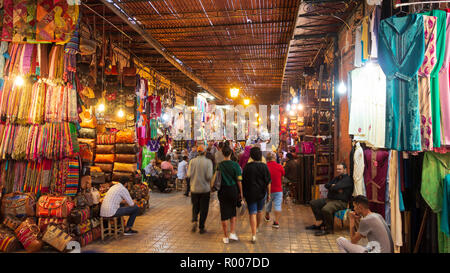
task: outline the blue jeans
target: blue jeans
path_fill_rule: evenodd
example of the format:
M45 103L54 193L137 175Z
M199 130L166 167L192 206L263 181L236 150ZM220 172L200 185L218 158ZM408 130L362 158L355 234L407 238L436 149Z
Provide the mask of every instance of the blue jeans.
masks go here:
M114 217L125 216L129 216L126 227L129 228L131 228L134 224L134 222L138 214L139 210L138 206L136 205L129 207L120 207L113 216Z
M250 215L255 214L262 211L264 207L265 201L267 197L267 194L265 197L258 201L253 203L247 203L248 207L248 210Z
M273 192L275 193L271 193L271 198L266 207L266 212L270 213L272 210L272 202L274 205L274 210L279 212L280 211L282 210L282 204L283 196L283 192Z

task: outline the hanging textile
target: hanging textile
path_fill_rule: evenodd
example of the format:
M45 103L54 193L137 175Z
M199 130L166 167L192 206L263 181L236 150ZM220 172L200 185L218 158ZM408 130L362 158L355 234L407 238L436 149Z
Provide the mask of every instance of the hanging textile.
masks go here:
M353 175L354 187L353 196L362 195L366 196L366 191L364 181L364 153L359 142L357 142L355 146L355 150L353 162L354 162Z
M430 85L431 95L432 126L433 142L433 147L439 148L441 145L441 129L440 112L441 114L440 105L439 82L439 72L443 64L445 58L446 36L447 14L445 11L439 10L433 10L428 12L422 13L424 15L433 16L437 17L437 21L436 52L437 59L436 64L433 70L430 75L431 81Z
M369 57L369 16L368 18L367 16L362 19L362 34L361 38L362 46L362 61L364 62L368 61Z
M450 81L449 77L450 73L450 13L447 13L446 34L446 45L445 50L444 61L440 71L439 72L439 92L440 106L441 114L440 112L441 130L441 145L445 145L450 144Z
M423 164L421 194L424 199L430 207L438 216L438 230L439 252L442 253L450 253L450 237L446 236L444 232L441 229L441 213L443 208L444 182L445 177L450 173L450 153L444 154L440 154L432 152L425 152Z
M417 151L421 151L420 118L418 88L418 71L424 59L424 47L425 49L424 37L423 16L415 14L411 14L404 17L392 17L381 21L380 25L379 58L380 65L386 76L386 131L386 137L385 144L386 148L398 150Z
M376 6L373 11L370 17L370 27L369 25L370 33L370 39L371 43L370 52L370 59L374 59L378 58L378 31L380 22L381 12L381 7L377 6Z
M367 197L369 201L369 206L371 210L378 213L384 217L385 215L385 195L386 179L388 164L388 160L389 154L387 151L366 149L364 152L364 180Z
M370 146L382 148L385 146L385 127L386 99L386 79L379 65L375 64L369 64L364 67L356 69L350 72L351 78L351 87L352 91L349 122L349 134L354 135L354 140L359 141L367 142Z
M2 41L6 41L10 42L12 41L13 33L13 14L14 4L13 0L3 0L3 7L4 11L3 18Z
M362 45L361 41L362 35L362 27L360 26L356 28L355 33L355 46L354 65L356 67L361 67L362 65Z
M389 180L389 194L390 204L391 212L390 210L391 228L391 235L393 239L394 243L394 252L399 254L400 248L403 244L402 231L402 220L400 211L399 198L399 194L400 190L399 185L399 180L398 151L391 150L389 160L389 174L388 172Z
M150 105L150 115L155 118L161 116L161 100L160 96L159 96L151 95L153 96L148 96L148 101Z
M150 125L151 139L155 139L157 137L157 133L158 123L156 119L151 119L150 121Z
M418 72L419 78L419 104L421 119L421 144L423 150L432 150L433 146L432 127L431 96L430 91L430 74L436 64L436 42L437 30L436 26L437 18L433 16L424 16L425 55L423 63Z
M446 174L444 181L443 190L443 203L441 217L441 229L442 231L446 236L450 238L450 186L450 174Z

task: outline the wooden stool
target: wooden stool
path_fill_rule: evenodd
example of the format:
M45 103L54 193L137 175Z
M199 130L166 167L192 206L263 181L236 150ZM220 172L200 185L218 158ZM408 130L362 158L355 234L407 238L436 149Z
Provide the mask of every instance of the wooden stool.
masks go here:
M101 217L100 216L101 236L102 242L106 236L114 236L115 239L117 239L119 234L123 236L125 228L125 223L123 215L119 217ZM118 218L119 218L120 223L120 227L118 227ZM106 228L104 225L104 219L106 222Z
M183 187L183 185L184 179L178 179L177 177L175 187L176 191L182 191Z

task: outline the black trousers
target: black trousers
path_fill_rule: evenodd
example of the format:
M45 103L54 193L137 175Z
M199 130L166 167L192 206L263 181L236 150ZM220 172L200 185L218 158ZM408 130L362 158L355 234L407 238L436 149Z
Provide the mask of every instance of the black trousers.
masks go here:
M322 220L327 230L333 230L334 217L334 213L340 210L347 209L347 202L339 200L334 200L322 198L323 199L317 199L310 202L311 207L315 217L317 221Z
M188 195L190 191L190 178L188 177L186 177L186 186L187 184L186 189L186 193L184 194Z
M210 196L210 192L206 192L208 193L191 193L191 201L193 206L192 209L192 222L197 222L198 216L200 214L199 228L203 230L205 224L209 209Z

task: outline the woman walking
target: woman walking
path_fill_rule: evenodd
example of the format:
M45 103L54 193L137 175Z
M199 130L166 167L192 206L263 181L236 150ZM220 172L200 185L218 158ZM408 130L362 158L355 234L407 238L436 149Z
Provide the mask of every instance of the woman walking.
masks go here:
M218 166L222 180L220 189L218 192L218 197L220 204L220 209L222 225L224 236L223 241L225 244L229 243L229 239L235 240L239 240L235 232L236 220L236 208L238 204L243 198L241 179L242 181L241 169L238 163L230 159L232 152L231 148L225 145L222 149L224 159ZM230 222L230 233L228 233L228 222Z
M243 178L242 182L243 194L247 203L249 213L252 236L252 243L256 243L256 233L262 219L262 213L266 198L270 201L270 190L271 176L267 165L261 162L262 157L262 153L259 147L253 147L250 151L250 157L253 161L246 164L243 173Z

